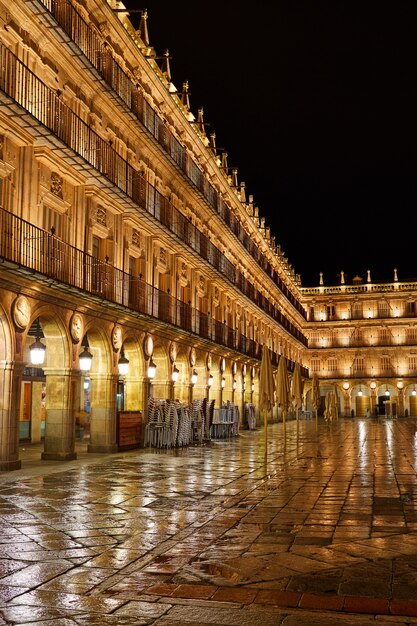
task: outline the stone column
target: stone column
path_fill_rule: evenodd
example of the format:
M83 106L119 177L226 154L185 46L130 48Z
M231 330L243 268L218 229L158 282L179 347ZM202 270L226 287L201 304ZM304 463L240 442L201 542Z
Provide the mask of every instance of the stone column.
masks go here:
M25 366L23 363L16 363L6 362L2 368L0 376L0 471L9 471L16 470L21 468L21 462L19 458L19 416L22 373Z
M71 460L76 458L75 447L75 432L74 409L71 390L73 381L72 370L68 369L61 370L44 368L46 379L46 416L44 450L41 456L42 460L60 460L64 461Z
M97 453L113 453L118 451L116 436L116 399L118 375L114 374L92 374L90 378L91 380L91 410L90 433L90 442L88 446L88 452Z
M398 401L397 416L404 416L404 389L402 388L398 388Z
M32 397L31 420L31 443L39 443L41 440L42 407L42 388L43 382L38 381L32 383Z
M345 417L350 417L350 392L349 390L345 390L344 393L344 413Z

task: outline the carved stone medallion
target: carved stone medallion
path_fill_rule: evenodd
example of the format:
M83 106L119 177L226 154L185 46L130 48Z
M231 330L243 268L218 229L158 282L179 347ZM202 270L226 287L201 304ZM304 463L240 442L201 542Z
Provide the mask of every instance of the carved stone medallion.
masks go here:
M112 331L111 339L112 341L113 349L116 351L120 350L121 347L123 342L122 337L122 329L119 325L115 325Z
M74 313L71 317L69 327L70 325L70 331L71 337L74 343L79 343L84 335L84 325L82 316L78 313Z
M14 301L12 307L12 312L13 320L17 328L22 331L26 329L29 323L31 315L31 307L29 302L27 298L23 295L19 295Z

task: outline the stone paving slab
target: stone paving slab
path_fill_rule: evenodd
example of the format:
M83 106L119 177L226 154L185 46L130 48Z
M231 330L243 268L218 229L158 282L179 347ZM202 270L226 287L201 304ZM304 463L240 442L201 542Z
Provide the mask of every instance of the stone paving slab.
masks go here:
M298 435L294 423L287 423L285 442L281 424L271 424L266 463L263 431L242 431L238 438L177 450L142 450L112 455L89 455L80 447L78 460L65 463L43 462L33 457L41 451L32 446L20 471L0 474L0 625L84 626L179 625L243 626L362 625L374 624L417 625L417 497L414 443L417 420L409 418L385 423L374 420L340 420L332 424L300 422Z

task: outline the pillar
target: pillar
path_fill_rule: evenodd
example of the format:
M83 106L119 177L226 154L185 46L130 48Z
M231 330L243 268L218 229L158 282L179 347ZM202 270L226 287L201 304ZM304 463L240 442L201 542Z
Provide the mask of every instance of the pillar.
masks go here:
M59 370L58 369L44 369L46 377L46 416L45 431L44 450L41 456L42 460L60 460L64 461L76 459L75 446L75 427L74 408L72 400L72 385L74 381L72 374L72 370L66 369Z
M90 442L88 446L88 452L97 453L113 453L118 451L117 442L117 427L116 398L118 378L118 374L92 374L90 378L91 382L91 407L90 430Z
M43 383L39 381L32 381L32 396L31 419L31 443L39 443L41 440L42 407L42 389Z
M6 362L2 368L0 379L0 471L9 471L16 470L21 468L21 462L19 458L19 422L20 400L22 374L24 367L24 363L16 363Z

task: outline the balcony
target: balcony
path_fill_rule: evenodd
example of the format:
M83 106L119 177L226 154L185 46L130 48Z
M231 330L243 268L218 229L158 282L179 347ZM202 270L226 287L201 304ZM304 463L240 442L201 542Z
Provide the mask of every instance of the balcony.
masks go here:
M140 277L135 277L64 242L55 236L0 208L0 259L24 270L30 270L34 277L39 274L59 284L75 288L91 296L99 297L103 301L125 307L132 311L152 318L181 330L242 354L251 359L261 360L261 344L243 335L234 329L185 303L143 281ZM277 367L279 356L272 351L272 364ZM303 367L303 375L308 377L308 371ZM289 368L291 372L294 364L290 363Z

